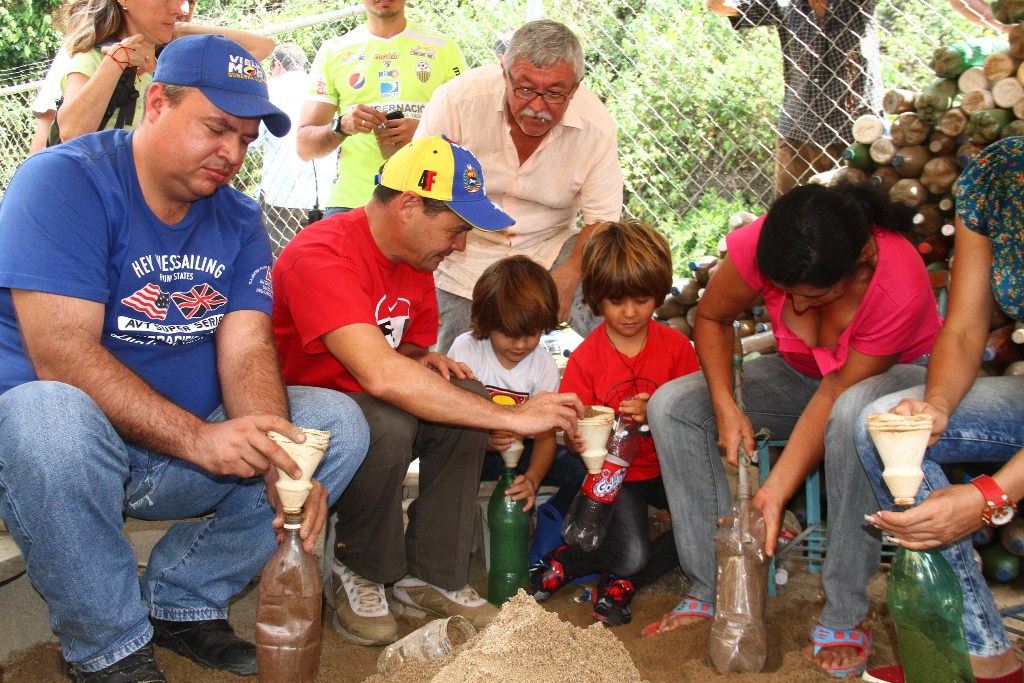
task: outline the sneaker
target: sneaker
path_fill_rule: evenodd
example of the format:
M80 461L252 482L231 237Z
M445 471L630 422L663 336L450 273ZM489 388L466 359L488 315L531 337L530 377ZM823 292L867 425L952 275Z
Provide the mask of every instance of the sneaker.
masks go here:
M571 546L562 545L554 550L544 555L541 560L529 568L531 586L533 590L533 596L538 603L545 601L557 590L566 584L571 579L567 575L563 564L560 559L561 554Z
M153 642L157 645L171 650L206 668L226 671L241 676L257 675L257 658L255 645L238 637L226 619L190 621L170 621L151 618L154 630Z
M66 664L66 672L71 681L75 683L167 683L167 679L158 668L154 658L153 643L151 641L141 648L126 657L103 669L93 672L85 672L70 664Z
M614 626L628 624L631 620L631 611L629 605L637 590L629 579L618 579L611 575L601 577L593 594L595 605L592 613L594 618L603 623Z
M334 625L340 635L351 642L362 645L386 645L398 640L398 629L396 621L390 613L383 586L359 576L337 561L332 564L330 591L325 589L325 599L334 612Z
M478 631L483 630L499 612L498 608L481 598L475 590L468 585L456 591L447 591L417 579L406 577L395 584L392 591L392 607L396 612L414 617L430 617L442 618L459 615L469 620Z

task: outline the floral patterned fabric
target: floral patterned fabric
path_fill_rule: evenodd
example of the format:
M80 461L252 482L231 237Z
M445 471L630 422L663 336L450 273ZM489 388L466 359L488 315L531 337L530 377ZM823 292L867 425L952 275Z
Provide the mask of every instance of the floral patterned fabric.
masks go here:
M991 276L993 293L1000 308L1016 321L1024 321L1024 137L1009 137L992 144L976 157L959 178L956 191L956 205L957 213L967 228L989 239L992 251L993 268Z

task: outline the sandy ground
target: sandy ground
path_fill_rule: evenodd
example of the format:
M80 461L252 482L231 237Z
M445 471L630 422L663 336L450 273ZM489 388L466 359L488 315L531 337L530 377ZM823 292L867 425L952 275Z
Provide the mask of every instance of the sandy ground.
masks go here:
M639 631L674 606L685 587L685 581L678 572L662 578L659 583L640 593L633 602L634 619L629 625L608 629L624 646L643 679L656 683L726 678L739 681L821 681L827 678L800 654L822 604L818 576L797 571L776 598L769 598L768 617L770 630L768 663L763 674L719 676L706 660L706 625L697 625L650 638L642 638ZM338 636L325 619L319 680L342 683L362 681L376 672L376 664L381 648L351 645ZM62 675L58 645L52 642L39 644L14 653L2 663L5 683L28 683L68 680ZM873 609L867 623L876 638L872 663L887 664L895 661L895 634L884 612L884 575L879 574L872 582ZM230 674L209 672L168 651L157 648L158 661L171 683L198 681L233 681L241 679ZM561 590L542 606L565 622L585 628L593 624L589 604L574 601L583 591L579 587L571 586ZM233 610L232 618L241 634L251 634L252 610ZM486 582L482 564L475 558L473 584L484 591ZM425 623L400 617L402 635ZM550 681L572 680L571 673L550 671ZM241 599L251 602L249 594Z
M774 598L768 598L769 654L763 673L720 676L707 660L707 624L695 625L650 638L641 637L640 630L672 608L687 589L686 578L677 570L638 594L632 603L633 621L628 625L606 629L625 649L599 644L591 646L612 651L616 657L630 657L641 679L654 683L717 680L776 682L824 681L830 679L801 654L823 603L819 576L798 568ZM377 673L377 661L382 648L353 645L342 639L330 623L330 613L325 613L318 681L336 683L361 682ZM0 683L66 682L55 638L12 653L0 663ZM875 635L871 666L895 664L898 656L894 629L885 609L886 576L883 570L869 584L872 606L865 624ZM524 647L522 657L531 659L513 668L541 666L545 674L525 680L546 680L558 683L579 680L589 683L601 683L606 680L623 681L632 678L578 677L574 674L587 666L566 664L548 648ZM579 601L583 588L570 585L555 593L542 607L565 623L584 629L594 624L589 603ZM157 660L171 683L241 681L236 675L210 672L169 651L157 647ZM240 636L253 638L256 590L254 583L234 601L230 618ZM994 586L997 602L1003 607L1024 602L1024 577L1009 584ZM472 583L483 595L486 590L486 577L481 553L472 556ZM427 622L399 616L400 635L404 635ZM1024 658L1024 646L1020 637L1014 637L1018 657ZM434 670L424 670L423 678L407 677L403 681L430 680ZM517 679L502 676L474 679L508 682Z

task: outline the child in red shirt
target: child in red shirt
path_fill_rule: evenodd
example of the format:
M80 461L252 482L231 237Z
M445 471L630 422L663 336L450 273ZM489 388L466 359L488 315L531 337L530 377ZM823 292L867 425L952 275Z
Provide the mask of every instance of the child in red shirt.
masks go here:
M617 222L590 238L583 251L583 301L606 319L571 354L559 390L575 392L585 405L604 405L642 425L640 451L626 475L605 540L600 547L589 553L565 544L546 554L530 571L536 599L542 601L571 579L595 573L603 574L594 593L594 618L613 626L631 621L629 605L636 590L679 564L672 534L665 532L652 542L648 538L647 507L669 508L653 442L646 428L646 401L662 383L699 370L697 358L689 339L681 332L651 320L654 310L670 291L672 282L671 253L666 239L659 232L640 222Z

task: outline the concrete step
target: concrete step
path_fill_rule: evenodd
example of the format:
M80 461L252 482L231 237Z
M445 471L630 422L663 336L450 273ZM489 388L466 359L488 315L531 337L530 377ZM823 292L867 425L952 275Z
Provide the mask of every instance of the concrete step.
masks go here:
M0 532L0 584L13 579L21 574L25 571L25 562L16 544L10 534L5 527L3 532Z

